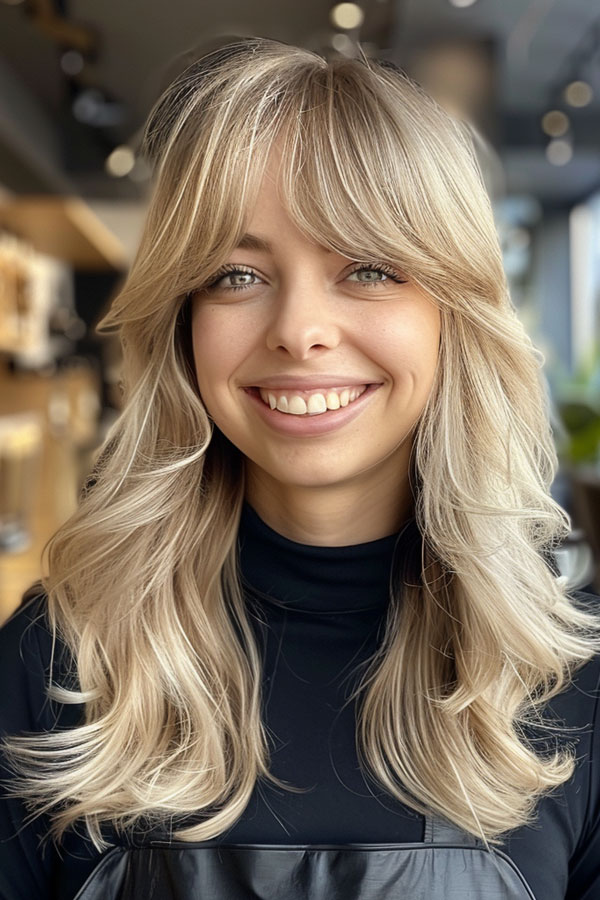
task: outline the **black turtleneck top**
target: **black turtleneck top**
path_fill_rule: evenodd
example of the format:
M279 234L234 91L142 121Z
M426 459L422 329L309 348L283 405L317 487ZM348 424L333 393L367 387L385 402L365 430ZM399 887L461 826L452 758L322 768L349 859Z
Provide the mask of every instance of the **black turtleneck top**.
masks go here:
M355 744L356 704L346 702L381 640L389 599L390 580L420 561L420 538L413 519L398 534L354 546L332 547L307 546L285 538L265 524L249 504L244 503L238 540L241 574L250 615L263 656L263 715L270 741L271 772L284 782L305 789L301 794L279 789L269 781L259 782L244 813L234 826L208 844L322 844L422 842L424 818L400 803L360 769ZM552 702L552 714L577 727L577 767L571 780L540 802L536 824L510 832L503 848L518 866L538 900L600 900L600 727L597 723L600 663L596 657L576 674L574 684ZM67 834L59 853L50 842L43 853L37 845L48 824L44 816L24 825L25 811L21 802L0 797L0 900L71 900L101 859L79 828ZM80 707L60 707L59 721L45 702L44 686L52 642L43 618L30 625L45 607L43 594L23 604L0 631L0 734L26 733L76 725L82 714ZM594 606L600 597L579 593L580 599Z
M325 547L300 544L283 537L263 522L251 506L244 504L239 541L241 571L252 618L265 660L264 718L272 734L270 771L277 777L309 791L299 794L282 791L268 781L257 789L241 820L221 838L233 842L263 841L269 843L347 843L365 840L365 821L369 821L368 842L421 841L423 828L422 817L400 804L360 772L355 745L355 704L345 704L366 664L379 645L389 601L391 568L396 544L401 555L402 544L414 540L414 533L407 527L400 534L353 546Z

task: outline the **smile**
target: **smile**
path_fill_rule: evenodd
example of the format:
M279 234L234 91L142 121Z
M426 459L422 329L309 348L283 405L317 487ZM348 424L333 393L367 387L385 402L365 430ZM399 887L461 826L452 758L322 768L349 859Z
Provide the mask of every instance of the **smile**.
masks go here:
M333 388L303 392L279 391L268 391L259 387L258 392L263 402L271 408L284 413L297 416L310 415L319 415L330 410L336 410L347 406L353 402L367 390L368 384L360 386Z
M330 434L356 420L369 405L375 393L383 386L379 384L356 385L339 388L315 390L303 392L296 389L267 389L255 387L243 388L251 406L268 428L281 435L293 438L307 438ZM339 407L332 409L321 409L331 393L340 401ZM278 408L277 401L281 402L285 396L288 408L285 412ZM273 408L269 395L276 399L276 404ZM317 403L319 411L311 413ZM321 399L312 399L320 394ZM266 395L266 399L261 395L261 391ZM350 391L354 392L352 401ZM342 400L347 404L342 406Z

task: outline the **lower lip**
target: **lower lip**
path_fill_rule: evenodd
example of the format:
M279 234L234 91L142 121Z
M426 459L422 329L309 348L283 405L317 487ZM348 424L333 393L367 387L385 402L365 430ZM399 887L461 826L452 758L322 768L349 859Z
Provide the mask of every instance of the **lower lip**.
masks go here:
M358 398L345 407L341 407L337 410L329 410L325 413L309 415L298 415L283 413L276 409L272 409L262 400L257 391L249 389L243 389L266 423L274 429L285 434L295 436L310 436L324 434L331 432L353 420L366 407L375 391L382 385L372 383Z

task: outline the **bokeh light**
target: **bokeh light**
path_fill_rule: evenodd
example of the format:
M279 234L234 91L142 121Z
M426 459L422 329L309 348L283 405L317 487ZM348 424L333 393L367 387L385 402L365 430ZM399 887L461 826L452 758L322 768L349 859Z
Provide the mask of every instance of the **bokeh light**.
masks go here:
M364 12L358 4L347 2L337 4L332 9L330 15L331 23L338 28L349 30L360 27L363 23L364 19Z
M555 139L550 141L546 149L546 156L551 165L560 166L567 164L571 159L573 155L573 150L571 144L567 141L563 139Z
M568 116L563 112L559 110L551 110L542 117L542 128L546 134L552 137L559 137L565 134L568 129L570 124Z
M119 146L113 150L106 160L105 165L106 172L114 177L123 177L129 174L135 166L135 155L131 148L124 146Z
M570 83L566 88L564 93L566 102L575 107L583 107L589 104L593 98L593 91L590 85L586 81L577 80Z

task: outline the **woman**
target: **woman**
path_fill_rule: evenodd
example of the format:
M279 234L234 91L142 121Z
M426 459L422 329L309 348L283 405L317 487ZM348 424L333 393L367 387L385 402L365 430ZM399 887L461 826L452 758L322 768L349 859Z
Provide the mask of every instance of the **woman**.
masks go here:
M119 329L124 353L124 404L77 512L49 542L48 575L2 630L3 674L13 696L4 700L3 900L22 898L244 897L377 898L420 897L592 898L600 893L600 798L596 704L599 674L597 597L570 594L549 563L552 549L569 531L569 517L548 493L557 467L537 354L524 332L508 296L493 219L467 132L394 66L364 59L327 61L313 52L258 38L236 41L199 59L169 88L151 113L144 142L156 168L154 189L139 251L127 282L100 327Z

